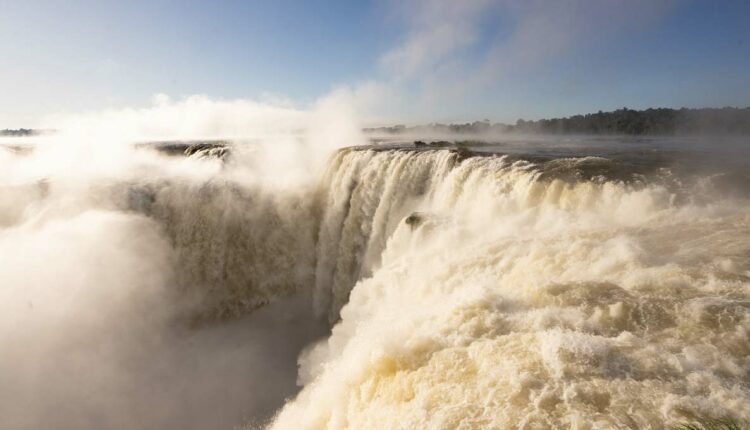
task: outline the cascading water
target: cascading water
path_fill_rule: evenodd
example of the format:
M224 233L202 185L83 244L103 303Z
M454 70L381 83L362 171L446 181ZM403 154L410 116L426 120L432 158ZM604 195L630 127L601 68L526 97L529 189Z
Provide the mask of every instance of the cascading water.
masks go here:
M319 218L314 189L304 184L271 186L237 163L219 161L221 151L189 157L169 157L145 148L124 152L109 166L106 159L81 163L93 157L91 153L59 145L18 152L0 146L0 345L0 429L82 429L231 428L268 419L296 389L296 358L302 348L327 330L312 314L308 292L314 281L316 232Z
M0 192L0 256L12 265L0 266L4 310L0 335L9 348L0 363L8 387L27 387L19 396L0 395L0 412L11 428L36 428L62 422L49 410L58 405L65 428L89 428L104 421L109 428L203 428L211 422L258 425L295 392L280 375L294 376L290 363L304 344L325 334L318 319L328 320L330 334L302 352L297 382L303 387L266 426L273 429L494 428L658 428L698 416L750 421L750 244L750 204L728 174L678 173L664 166L602 157L477 154L461 148L346 148L334 153L318 183L279 188L243 176L224 147L212 147L186 158L145 155L124 173L78 178L29 176L23 155L8 156ZM223 355L227 340L250 349ZM228 386L247 388L236 396L222 397ZM249 325L222 331L250 313ZM191 397L180 394L189 380L212 388L190 386ZM42 257L52 269L32 273ZM171 404L170 411L153 412L155 403ZM208 416L196 404L215 411L234 409ZM152 380L163 381L159 389L149 388ZM81 388L71 392L72 377Z
M236 317L267 304L277 298L290 296L300 292L314 282L316 215L315 201L304 195L286 194L276 195L257 186L245 186L230 180L211 180L194 184L174 183L149 184L131 190L129 204L158 222L172 242L179 264L178 285L201 302L202 312L208 317Z
M722 175L691 181L677 181L664 168L646 176L634 173L623 179L616 162L600 158L571 158L532 162L501 156L470 157L447 151L344 151L333 157L327 177L328 192L318 245L316 301L336 323L329 338L302 356L300 377L305 386L300 395L283 409L270 428L374 428L661 428L669 423L698 416L750 420L750 344L747 339L750 328L750 212L745 201L725 196L713 185Z

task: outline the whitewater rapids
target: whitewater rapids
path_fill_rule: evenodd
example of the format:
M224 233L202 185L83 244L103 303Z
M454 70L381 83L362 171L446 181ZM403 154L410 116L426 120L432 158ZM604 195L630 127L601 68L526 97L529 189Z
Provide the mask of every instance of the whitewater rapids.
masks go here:
M188 157L171 157L141 148L114 169L76 172L36 155L0 150L0 339L6 347L0 361L0 428L211 428L244 425L253 429L608 429L659 429L700 417L727 418L750 423L750 208L746 173L683 169L665 164L643 163L651 157L504 154L452 148L377 147L341 149L334 153L318 181L283 186L255 176L239 148L201 150Z
M534 162L506 156L462 157L461 151L342 151L332 159L326 178L327 198L319 237L315 303L336 323L329 338L307 352L301 359L302 392L281 411L270 429L431 429L658 428L698 416L750 420L750 281L750 209L747 202L726 194L718 175L683 183L663 168L649 176L608 177L616 163L603 158L568 158Z

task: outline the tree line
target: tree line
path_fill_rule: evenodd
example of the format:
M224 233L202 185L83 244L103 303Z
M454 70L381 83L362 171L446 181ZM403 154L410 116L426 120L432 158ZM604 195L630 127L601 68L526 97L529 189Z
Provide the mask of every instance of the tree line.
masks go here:
M514 124L492 123L488 120L459 124L431 124L424 126L407 127L403 125L365 129L365 132L393 134L413 133L484 134L496 132L503 133L586 134L635 135L727 134L750 135L750 107L742 108L729 107L689 109L651 108L644 110L633 110L626 107L614 111L593 113L560 118L544 119L529 121L520 119Z
M20 128L18 129L6 129L0 130L0 137L21 137L34 136L43 133L45 131L30 129Z

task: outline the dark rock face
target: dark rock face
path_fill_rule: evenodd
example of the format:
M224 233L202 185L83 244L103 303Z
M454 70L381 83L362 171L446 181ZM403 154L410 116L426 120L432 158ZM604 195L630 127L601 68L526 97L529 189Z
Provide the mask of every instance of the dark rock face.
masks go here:
M439 141L434 141L429 143L430 146L433 147L443 148L444 147L450 147L454 145L451 142L443 140Z
M135 144L136 148L152 148L167 155L176 156L191 156L197 154L201 154L214 155L223 158L230 149L230 142L219 140L213 140L211 141L176 141L146 142Z
M413 229L419 227L424 221L427 216L423 213L419 212L415 212L405 218L404 222L408 225Z
M462 161L475 155L472 151L464 147L460 147L456 148L450 149L450 152L456 154L457 156L457 161Z
M229 147L221 147L218 146L214 147L209 147L196 150L192 152L185 151L186 155L191 157L206 158L214 158L219 159L223 161L227 161L229 157L231 152Z

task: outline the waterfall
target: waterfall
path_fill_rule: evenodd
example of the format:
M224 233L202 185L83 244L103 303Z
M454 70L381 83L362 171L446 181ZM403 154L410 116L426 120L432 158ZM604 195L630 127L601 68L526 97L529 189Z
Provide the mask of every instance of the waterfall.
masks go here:
M341 151L333 158L325 178L326 194L317 247L315 302L335 323L331 335L301 358L303 391L281 411L271 428L373 428L661 428L665 423L694 415L749 419L750 413L748 390L750 310L750 214L747 203L721 191L722 175L676 181L669 169L626 173L617 162L596 157L535 160L494 155L467 158L451 151Z

